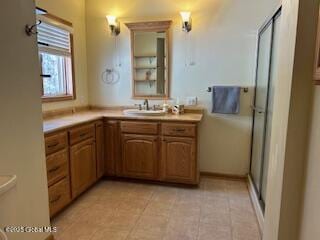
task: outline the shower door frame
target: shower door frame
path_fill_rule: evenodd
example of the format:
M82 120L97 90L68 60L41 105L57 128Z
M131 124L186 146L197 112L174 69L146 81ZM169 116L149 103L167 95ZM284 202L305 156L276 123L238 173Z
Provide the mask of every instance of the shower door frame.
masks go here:
M256 100L257 88L256 88L258 81L258 72L259 64L260 42L262 33L271 25L271 32L270 55L268 71L268 76L267 93L266 104L264 124L263 135L263 142L261 154L260 179L259 189L254 180L251 171L252 164L253 150L254 131L255 121L255 111L253 107L252 129L251 138L250 161L249 176L253 184L254 189L263 213L264 213L265 209L265 203L262 198L262 194L263 176L265 160L266 135L267 129L267 123L268 119L267 115L269 107L270 88L273 53L274 39L274 25L275 21L279 15L281 15L282 10L282 6L277 8L277 9L271 17L269 17L259 30L258 33L257 49L256 64L255 82L254 99L253 106L256 105Z

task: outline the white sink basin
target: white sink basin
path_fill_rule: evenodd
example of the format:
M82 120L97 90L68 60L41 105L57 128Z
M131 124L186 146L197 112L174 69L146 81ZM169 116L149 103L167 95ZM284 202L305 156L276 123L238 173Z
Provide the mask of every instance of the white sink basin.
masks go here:
M8 238L4 232L0 229L0 240L8 240Z
M131 109L128 109L123 111L123 113L126 115L144 116L161 116L165 115L165 112L162 110L145 110Z
M0 195L4 194L6 192L12 188L16 185L17 177L15 175L9 176L1 176L0 174ZM1 237L0 239L1 240Z

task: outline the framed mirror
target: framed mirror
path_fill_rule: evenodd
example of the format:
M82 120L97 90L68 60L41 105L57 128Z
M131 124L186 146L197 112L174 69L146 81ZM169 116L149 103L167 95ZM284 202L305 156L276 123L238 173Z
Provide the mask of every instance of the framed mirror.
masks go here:
M171 21L155 21L151 22L125 23L131 32L131 47L132 69L132 97L136 99L144 98L155 99L165 99L169 98L169 30L171 25Z

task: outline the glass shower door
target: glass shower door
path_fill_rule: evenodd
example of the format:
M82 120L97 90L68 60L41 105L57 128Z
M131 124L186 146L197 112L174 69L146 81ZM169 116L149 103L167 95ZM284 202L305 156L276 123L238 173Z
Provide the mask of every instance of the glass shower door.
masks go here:
M280 28L281 14L280 12L274 17L273 30L272 55L271 58L269 91L268 104L267 112L266 117L267 117L266 122L265 146L264 154L263 159L264 159L263 164L262 174L261 193L261 199L263 203L265 203L266 197L267 183L268 171L270 152L270 144L271 136L272 122L274 101L274 97L275 81L278 70L279 48L279 40L280 33L279 35Z
M253 109L254 124L253 129L252 153L251 166L251 175L257 191L260 192L261 190L261 182L262 180L261 175L264 147L265 124L266 120L266 110L268 97L268 93L270 61L272 41L272 21L264 29L260 34L259 40L258 55L258 61L257 66L255 98Z
M272 114L273 104L274 83L277 67L278 35L281 11L280 9L265 26L261 30L259 34L256 79L255 95L254 104L252 107L253 111L253 125L252 140L251 159L250 174L262 207L264 209L266 195L268 168L269 148L271 133Z

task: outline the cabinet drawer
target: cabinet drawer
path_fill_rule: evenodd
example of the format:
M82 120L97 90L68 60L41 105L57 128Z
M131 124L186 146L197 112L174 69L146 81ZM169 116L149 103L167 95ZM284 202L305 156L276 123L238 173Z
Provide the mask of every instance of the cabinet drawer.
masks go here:
M45 137L45 145L46 155L49 155L62 149L66 148L68 143L67 133L66 132L62 132L64 133L61 133Z
M73 145L79 142L83 141L87 139L94 138L95 134L95 126L94 124L91 124L87 125L70 130L70 144Z
M65 178L50 187L49 188L49 200L50 216L54 215L64 207L71 201L70 190L70 183L68 179L69 178Z
M162 124L162 133L163 135L172 136L180 136L191 137L195 137L196 135L196 125L194 124L179 124L166 123Z
M122 121L120 127L121 125L121 131L127 133L146 134L158 134L158 123L146 122L142 122L126 121Z
M69 171L68 154L68 150L66 149L59 152L53 154L47 157L47 170L48 186L50 186L58 181L63 178L69 175Z

